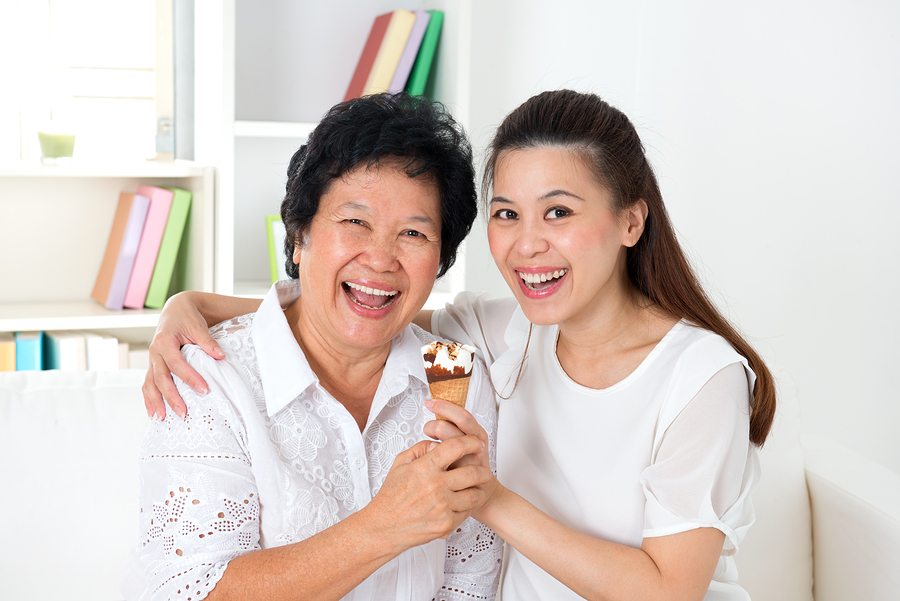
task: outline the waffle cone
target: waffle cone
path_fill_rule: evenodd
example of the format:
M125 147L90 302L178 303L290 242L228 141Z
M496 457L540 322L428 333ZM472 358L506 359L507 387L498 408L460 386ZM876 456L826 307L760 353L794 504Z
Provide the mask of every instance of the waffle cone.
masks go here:
M463 408L465 407L470 376L463 376L465 377L454 378L432 382L429 382L430 393L433 398L443 399ZM437 419L446 419L441 416L437 414Z

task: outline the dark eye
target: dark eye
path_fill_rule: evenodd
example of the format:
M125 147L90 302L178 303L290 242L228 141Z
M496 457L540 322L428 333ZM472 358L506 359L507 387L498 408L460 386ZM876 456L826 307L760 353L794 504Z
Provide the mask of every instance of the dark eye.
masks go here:
M415 230L406 230L403 235L407 237L420 238L422 238L426 237L422 233Z
M554 207L548 210L545 217L548 219L559 219L567 216L571 214L569 210L564 208L558 207Z
M344 220L344 222L349 224L356 225L363 225L364 227L365 223L361 220L356 218L349 218Z
M493 213L494 218L502 220L513 220L519 218L516 212L510 209L500 209Z

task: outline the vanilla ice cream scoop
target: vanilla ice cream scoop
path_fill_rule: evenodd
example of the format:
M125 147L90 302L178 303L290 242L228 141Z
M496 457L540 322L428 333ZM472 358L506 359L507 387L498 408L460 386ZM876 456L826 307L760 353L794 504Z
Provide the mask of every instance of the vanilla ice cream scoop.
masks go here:
M422 352L426 375L432 397L449 401L464 408L466 404L467 392L474 359L474 348L454 342L446 342L436 341L422 347ZM438 419L444 419L438 414Z

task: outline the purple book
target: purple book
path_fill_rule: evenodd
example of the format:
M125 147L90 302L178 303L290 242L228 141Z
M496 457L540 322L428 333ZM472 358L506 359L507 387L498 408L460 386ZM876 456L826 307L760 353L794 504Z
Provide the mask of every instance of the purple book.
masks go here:
M403 91L415 60L422 40L430 18L430 13L424 10L417 10L415 13L416 18L411 32L388 90L391 93L398 93Z
M150 199L145 196L135 194L130 216L125 232L106 307L113 309L123 309L125 296L139 246L150 205Z

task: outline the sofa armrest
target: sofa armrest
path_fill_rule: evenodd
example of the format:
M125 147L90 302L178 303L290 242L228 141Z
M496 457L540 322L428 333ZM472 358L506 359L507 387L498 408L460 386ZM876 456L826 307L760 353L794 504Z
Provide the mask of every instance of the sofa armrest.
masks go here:
M900 507L900 474L842 447L815 440L805 448L806 476L812 512L814 559L814 593L816 601L845 601L849 599L865 599L869 601L894 601L900 588Z

